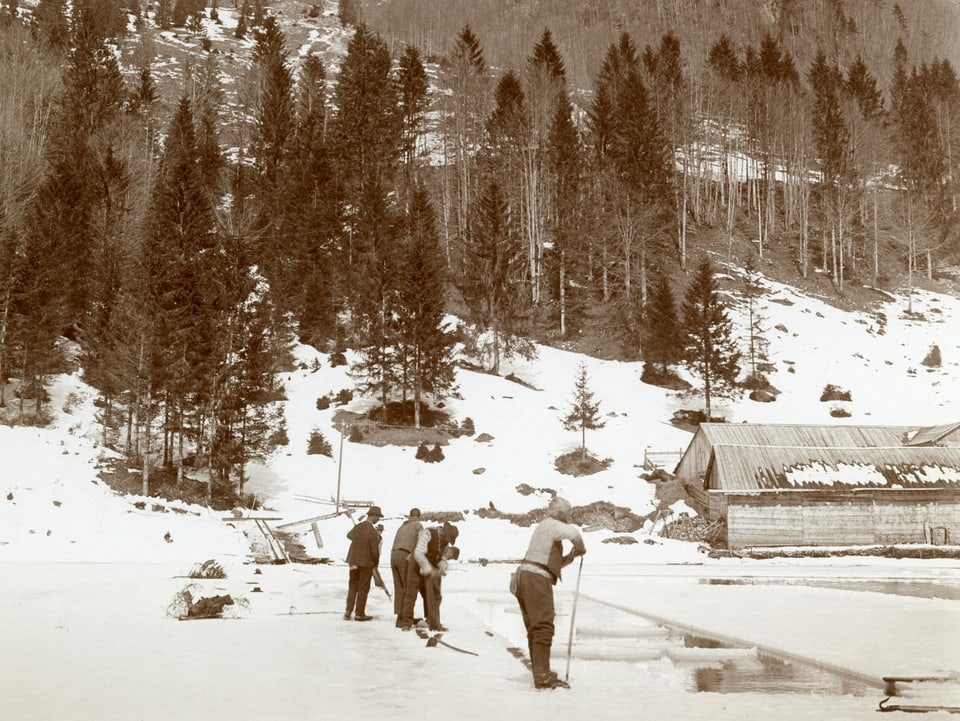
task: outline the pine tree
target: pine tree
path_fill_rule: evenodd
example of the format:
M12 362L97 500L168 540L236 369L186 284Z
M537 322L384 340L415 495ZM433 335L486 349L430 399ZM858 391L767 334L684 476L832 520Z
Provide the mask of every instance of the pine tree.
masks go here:
M704 384L706 421L712 420L711 403L713 397L734 391L741 353L737 349L733 338L732 323L720 298L717 285L709 259L705 259L699 267L685 294L683 306L683 323L685 338L684 364L691 372L700 377Z
M291 207L295 209L296 226L291 226L291 236L285 246L290 270L287 297L298 323L300 341L321 347L323 342L334 337L336 330L337 294L341 287L335 255L341 240L340 204L329 150L323 138L327 111L324 98L325 68L320 57L310 56L304 62L300 73L296 132L291 147L290 183L287 191Z
M214 351L221 328L216 311L219 274L213 266L218 256L209 252L215 245L212 207L201 178L192 107L185 95L180 100L169 127L152 194L151 210L145 230L142 285L148 320L146 328L149 352L149 391L165 401L166 414L180 425L193 396L205 397L210 393L217 361Z
M465 268L460 287L477 334L475 342L482 354L491 356L491 371L499 373L501 358L509 357L514 353L529 355L531 346L520 337L523 319L521 313L522 286L521 282L523 261L517 233L508 205L498 184L492 180L485 188L477 202L465 253Z
M763 381L765 378L761 369L769 360L769 341L766 335L766 320L757 302L763 293L763 287L758 279L758 272L754 258L751 254L744 263L744 271L746 275L744 287L744 296L747 301L748 325L748 358L751 372L749 376L756 381Z
M262 31L257 31L254 56L260 75L254 142L254 151L261 174L261 181L272 191L264 199L266 205L272 208L279 199L276 193L282 185L281 174L287 161L289 152L288 145L294 134L294 113L293 78L285 45L285 37L273 15L265 19Z
M741 75L741 64L728 38L724 33L711 48L708 55L708 65L721 77L732 82L739 82Z
M392 184L401 150L401 128L397 85L392 76L392 62L385 40L361 23L348 44L347 53L340 68L333 105L336 109L331 128L331 146L337 150L337 171L343 185L347 202L356 203L361 201L369 187L375 186L385 190Z
M444 399L454 389L455 369L453 358L454 337L442 328L445 312L445 268L442 259L434 212L424 187L421 182L414 188L405 222L403 245L398 263L400 269L397 296L398 338L402 351L404 396L408 387L412 389L415 427L420 427L420 405L424 395L429 395L438 401Z
M565 430L579 430L581 434L581 460L586 461L587 451L585 441L586 430L595 430L604 427L605 423L600 417L599 402L593 402L593 392L589 389L587 368L585 363L581 362L578 366L574 389L574 394L570 410L562 420Z
M490 90L487 66L480 40L467 24L459 32L453 47L444 59L442 80L445 88L443 129L444 135L444 155L447 162L442 176L444 209L441 214L444 219L444 239L446 256L451 267L462 271L461 264L455 263L455 250L452 246L452 240L464 242L468 233L470 210L473 205L478 181L475 169L475 149L482 141L485 120L487 116Z
M571 307L568 291L580 287L580 283L571 283L569 276L572 269L582 269L585 264L583 256L584 246L581 236L582 219L580 211L582 200L583 166L580 137L573 121L573 110L566 92L559 94L550 130L548 150L548 164L551 174L555 211L552 232L553 241L552 256L555 260L548 269L552 271L559 309L559 328L561 337L567 333L569 311Z
M417 141L423 131L424 115L427 105L428 80L419 51L416 47L407 45L399 59L398 82L399 107L402 138L401 142L402 158L408 169L413 167L417 157Z
M684 348L684 337L671 282L667 274L662 271L657 276L644 315L643 356L645 362L651 366L653 371L651 378L666 377L670 365L677 363L682 359ZM645 368L644 375L648 376Z
M348 272L348 290L353 334L358 345L358 360L351 365L350 373L360 393L377 393L385 410L392 390L398 383L398 370L401 366L396 357L400 350L397 344L397 289L398 275L397 210L389 201L383 188L374 183L365 187L357 205L357 212L352 219L352 232L348 235L352 260Z

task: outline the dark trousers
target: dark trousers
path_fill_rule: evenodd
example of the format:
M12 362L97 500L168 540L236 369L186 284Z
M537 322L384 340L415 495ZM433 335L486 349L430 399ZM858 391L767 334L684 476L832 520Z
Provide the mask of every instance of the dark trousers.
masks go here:
M406 562L405 570L404 591L399 620L401 624L414 624L414 610L418 594L422 597L425 615L429 613L429 606L426 588L427 588L425 579L420 573L420 568L411 553Z
M426 593L424 602L425 610L425 615L428 625L429 630L433 631L437 631L441 630L440 612L440 607L442 599L441 586L442 577L438 574L432 574L423 578Z
M552 580L538 574L526 571L518 571L517 581L518 585L517 595L525 627L527 631L528 645L538 644L551 645L555 630L554 625L555 611Z
M407 551L401 550L393 550L391 553L391 568L395 590L394 595L394 611L398 618L402 616L402 612L408 571L408 560L411 554Z
M369 592L373 571L373 567L351 567L349 574L349 579L345 613L348 615L352 614L355 607L357 616L366 615L366 603Z

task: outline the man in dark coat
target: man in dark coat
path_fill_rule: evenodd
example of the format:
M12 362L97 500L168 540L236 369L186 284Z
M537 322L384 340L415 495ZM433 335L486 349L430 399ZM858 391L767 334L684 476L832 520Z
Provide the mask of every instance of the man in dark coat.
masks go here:
M458 529L447 521L442 526L421 530L418 536L416 545L408 561L408 574L401 613L400 628L408 631L414 624L413 611L417 595L421 587L425 590L425 614L429 630L434 631L446 631L440 620L440 607L442 599L441 580L446 573L448 558L459 558L459 551L454 545L458 536Z
M406 519L397 531L394 540L391 552L391 567L395 589L394 600L394 609L396 616L396 626L400 628L403 603L408 570L408 561L416 545L419 533L424 528L420 520L421 513L419 508L412 508ZM426 601L424 591L424 606Z
M344 620L350 620L355 608L356 612L355 621L369 621L373 617L366 614L366 603L374 570L379 562L381 537L375 526L383 516L381 509L377 506L371 506L364 520L356 525L347 533L347 537L351 542L346 559L350 568L348 590Z

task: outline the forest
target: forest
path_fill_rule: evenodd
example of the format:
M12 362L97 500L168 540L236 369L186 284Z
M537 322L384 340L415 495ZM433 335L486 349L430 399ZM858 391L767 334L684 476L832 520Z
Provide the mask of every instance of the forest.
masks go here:
M206 469L219 487L241 495L245 462L283 443L283 424L270 411L291 342L311 343L341 360L349 349L354 390L377 399L382 420L422 425L422 410L454 393L459 348L493 374L505 357L531 352L531 338L560 344L590 326L609 328L625 357L645 359L650 382L671 383L671 368L683 364L704 380L708 419L711 393L763 375L753 332L746 356L736 348L711 256L755 271L772 263L796 280L822 274L838 293L855 284L881 288L931 277L959 256L960 83L949 56L957 48L934 37L947 17L880 0L764 3L679 0L648 3L648 24L612 0L556 17L575 26L564 39L546 26L518 58L508 36L465 23L450 29L436 21L404 25L431 3L338 1L329 20L347 30L345 55L335 63L294 49L288 37L301 20L325 18L325 4L208 6L195 0L165 0L144 7L131 0L42 0L27 8L6 0L0 6L0 403L9 422L43 424L44 380L76 360L100 395L105 442L142 467L144 495L152 473L183 475L186 463ZM186 37L199 51L171 77L161 75L153 37ZM722 32L738 24L716 22L748 7L777 11L760 33ZM229 15L237 56L215 51L203 28ZM487 19L502 18L543 3L491 1ZM891 50L879 56L869 41L880 29ZM819 11L807 34L810 4Z

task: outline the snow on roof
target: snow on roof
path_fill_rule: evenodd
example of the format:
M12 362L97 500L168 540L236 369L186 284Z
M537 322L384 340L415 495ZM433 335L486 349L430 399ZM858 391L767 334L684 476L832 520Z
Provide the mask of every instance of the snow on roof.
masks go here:
M960 489L960 447L799 447L732 445L721 444L714 447L707 474L710 489L724 491L789 490L819 488L867 487L878 488L945 488Z
M952 423L941 425L921 428L909 437L909 440L905 441L905 445L912 446L916 446L931 445L960 428L960 423Z

